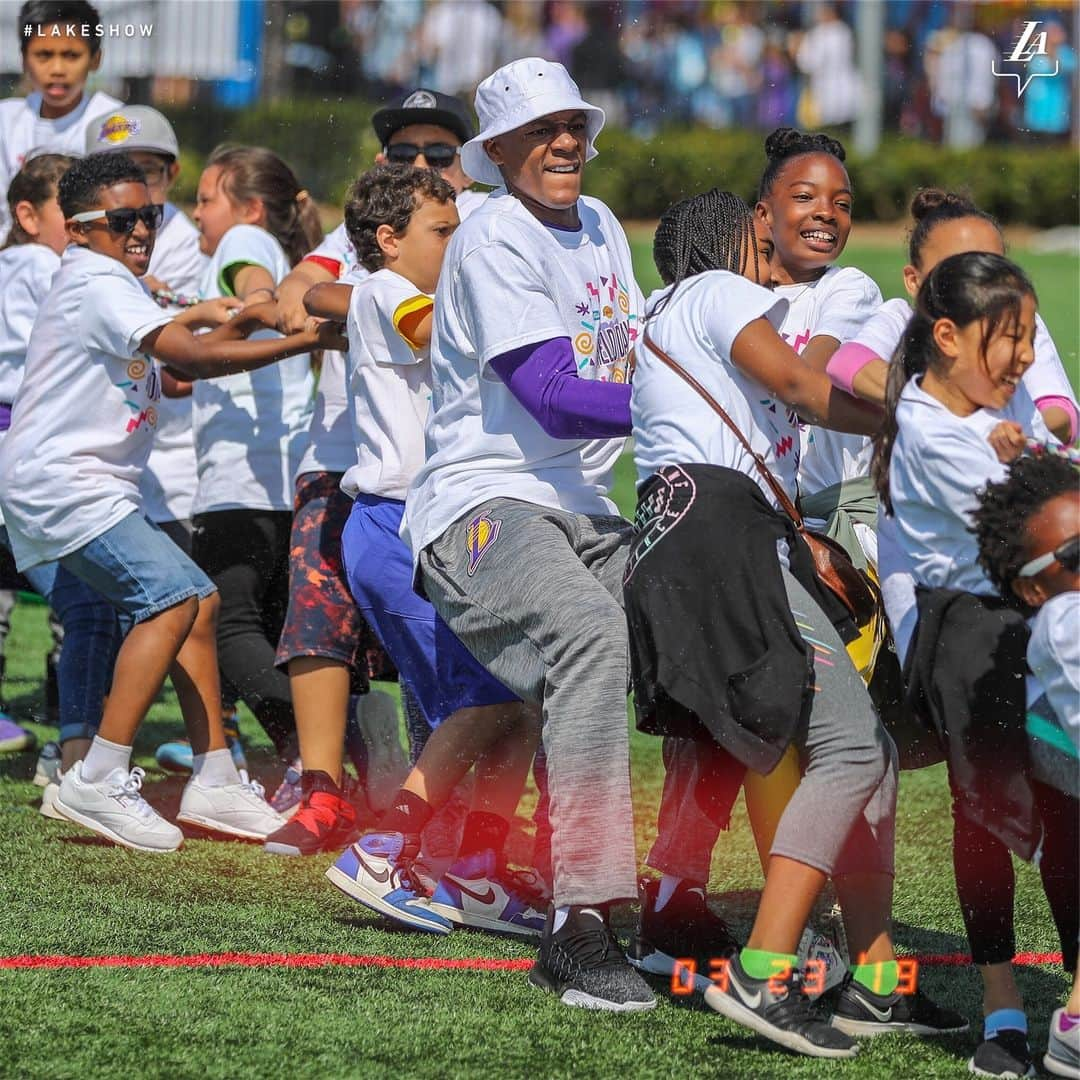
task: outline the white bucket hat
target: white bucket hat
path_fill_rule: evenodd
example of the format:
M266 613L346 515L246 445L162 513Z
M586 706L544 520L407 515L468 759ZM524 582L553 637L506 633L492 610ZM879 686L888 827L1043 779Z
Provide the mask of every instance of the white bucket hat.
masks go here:
M563 65L534 56L512 62L499 69L477 86L475 105L481 131L463 145L460 152L463 171L476 182L492 186L502 186L502 174L483 148L485 141L514 130L538 118L563 111L578 110L585 112L587 120L587 143L585 161L597 156L593 143L605 123L605 111L584 101L577 86Z

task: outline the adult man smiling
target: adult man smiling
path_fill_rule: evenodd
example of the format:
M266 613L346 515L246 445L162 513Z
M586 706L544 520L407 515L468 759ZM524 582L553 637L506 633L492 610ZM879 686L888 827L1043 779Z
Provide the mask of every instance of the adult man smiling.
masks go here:
M625 697L628 659L621 579L631 530L607 497L611 472L630 427L627 355L643 311L624 232L605 205L581 195L582 173L604 121L603 111L585 102L562 65L529 57L501 68L479 86L475 99L482 131L461 148L465 173L497 188L457 231L448 250L436 297L431 357L434 395L426 432L429 456L409 493L403 535L410 542L427 594L442 617L477 658L519 696L542 704L551 805L554 899L531 980L568 1004L619 1011L653 1008L655 997L626 961L608 926L608 905L636 894Z

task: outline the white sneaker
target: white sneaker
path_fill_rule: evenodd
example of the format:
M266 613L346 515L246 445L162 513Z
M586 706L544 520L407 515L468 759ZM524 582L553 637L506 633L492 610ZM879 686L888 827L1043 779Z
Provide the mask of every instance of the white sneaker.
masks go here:
M51 783L58 783L60 778L61 750L58 743L51 741L44 744L37 760L33 782L36 786L45 787Z
M39 813L46 818L57 820L66 820L62 814L56 809L55 803L59 788L59 779L50 782L43 788Z
M82 779L83 762L77 762L63 777L52 805L62 817L81 825L118 844L137 850L156 853L175 851L181 846L183 839L182 831L164 819L142 798L140 791L145 773L138 766L128 772L120 768L115 769L102 781L93 784Z
M378 814L387 809L409 771L408 764L401 743L401 722L396 704L391 696L383 691L374 690L357 698L356 717L368 750L366 794L371 808Z
M177 820L207 830L241 838L261 841L284 825L287 819L275 811L265 800L263 785L249 779L246 771L240 770L241 783L214 787L204 787L194 775L184 788Z

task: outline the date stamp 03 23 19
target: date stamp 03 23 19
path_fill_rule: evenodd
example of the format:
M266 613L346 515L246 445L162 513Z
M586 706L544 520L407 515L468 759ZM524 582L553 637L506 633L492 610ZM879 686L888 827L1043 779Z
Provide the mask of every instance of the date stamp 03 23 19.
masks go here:
M671 977L671 994L678 996L694 993L698 964L694 958L681 958L676 960ZM811 959L806 966L803 984L806 993L813 998L824 992L827 972L825 963L818 959ZM918 961L912 958L897 958L899 980L895 992L904 995L911 995L916 992L918 979ZM727 990L729 958L717 957L709 960L709 979L723 991ZM791 972L790 967L774 960L776 971L769 981L768 988L773 995L780 993ZM869 986L870 991L879 992L879 987Z

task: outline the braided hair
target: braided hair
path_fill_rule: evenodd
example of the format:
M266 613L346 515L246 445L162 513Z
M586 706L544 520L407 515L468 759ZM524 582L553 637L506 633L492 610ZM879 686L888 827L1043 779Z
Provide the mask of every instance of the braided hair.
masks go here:
M824 133L806 133L787 127L774 130L765 140L765 152L768 160L759 183L757 200L762 201L769 195L785 163L792 158L804 154L821 153L833 156L841 163L845 162L846 152L840 141Z
M994 217L981 209L965 194L945 191L938 188L925 188L916 192L911 202L910 212L915 223L909 238L909 262L912 266L922 267L922 250L933 229L942 223L970 218L982 220L1001 233L1000 225ZM1004 237L1001 244L1004 250Z
M961 329L977 321L982 323L981 348L984 356L990 342L1001 326L1018 320L1022 298L1027 295L1035 299L1035 290L1029 278L1021 268L1002 256L988 253L966 252L945 258L926 276L915 302L915 310L891 361L886 389L884 422L874 440L871 476L888 515L893 512L889 488L889 467L898 432L896 413L901 395L909 380L945 362L934 340L934 326L939 319L950 319Z
M979 548L979 562L991 581L1006 599L1012 599L1012 585L1026 561L1025 536L1028 520L1044 505L1058 496L1077 493L1080 473L1067 459L1051 454L1024 455L1012 462L1005 480L989 483L979 497L979 506L972 514L973 526L970 531L976 536Z
M720 269L741 275L749 252L753 252L756 278L758 267L758 254L752 209L738 195L716 188L673 204L661 215L654 237L653 258L664 284L672 286L651 314L656 314L665 307L678 286L684 279L707 271Z

